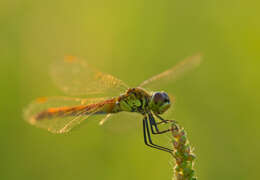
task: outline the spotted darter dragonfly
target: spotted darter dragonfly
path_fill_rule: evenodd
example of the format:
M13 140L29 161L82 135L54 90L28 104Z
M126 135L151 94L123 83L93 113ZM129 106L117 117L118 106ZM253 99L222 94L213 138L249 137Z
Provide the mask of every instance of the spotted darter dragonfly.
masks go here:
M171 149L154 144L150 134L162 134L169 131L169 129L161 131L158 126L162 123L168 123L172 120L165 120L161 115L168 110L173 103L173 99L170 99L167 93L163 91L149 91L148 88L155 87L159 88L162 83L169 83L175 81L186 72L198 66L201 61L201 55L195 55L182 61L175 66L143 82L138 86L134 88L130 88L127 84L113 76L99 71L89 65L85 62L75 57L67 57L63 60L55 62L51 69L51 75L56 83L66 94L75 96L92 95L112 95L108 98L89 98L53 97L45 97L39 98L32 102L25 110L25 118L29 123L38 127L46 129L53 133L66 133L70 131L75 127L92 116L102 114L106 115L100 122L100 124L104 123L112 114L123 112L131 112L140 114L143 118L143 131L145 144L151 147L171 153Z

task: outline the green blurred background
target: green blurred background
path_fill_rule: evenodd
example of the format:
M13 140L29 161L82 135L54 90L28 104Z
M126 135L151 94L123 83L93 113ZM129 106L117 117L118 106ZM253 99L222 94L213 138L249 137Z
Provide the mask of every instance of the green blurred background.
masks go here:
M68 135L54 135L25 123L22 117L23 110L30 101L39 96L63 95L52 82L49 75L49 66L53 60L59 59L66 55L74 55L84 58L91 64L118 77L133 86L155 74L165 70L184 58L199 52L203 53L204 61L200 67L174 84L169 84L168 91L177 97L174 116L186 129L197 154L196 173L199 179L215 180L235 179L244 180L259 179L260 144L259 113L260 96L259 73L260 57L259 49L260 39L259 2L238 0L224 1L208 1L204 0L192 1L183 1L165 0L159 1L137 0L126 1L110 0L51 1L15 0L13 1L0 1L0 47L1 53L0 70L1 78L0 109L1 113L0 150L0 179L7 179L104 179L108 180L135 179L171 179L173 162L168 154L150 149L144 145L141 133L125 133L121 135L109 133L95 123L91 123Z

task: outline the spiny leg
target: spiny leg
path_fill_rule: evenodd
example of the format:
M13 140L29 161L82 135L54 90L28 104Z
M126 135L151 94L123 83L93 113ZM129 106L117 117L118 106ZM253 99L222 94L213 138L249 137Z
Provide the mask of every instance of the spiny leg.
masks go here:
M150 147L165 151L167 148L162 147L154 144L152 143L149 131L147 122L147 118L145 117L143 120L143 126L144 140L145 144ZM149 144L147 141L147 134L148 136ZM168 150L167 151L168 153Z
M147 128L148 139L150 143L151 144L157 147L159 147L165 149L166 151L171 153L172 155L172 151L174 151L168 148L157 145L152 142L151 136L149 128L147 118L146 120L146 130Z
M150 124L150 129L151 127L152 134L161 134L171 131L171 129L167 129L162 131L159 130L157 125L159 124L157 123L156 123L154 118L152 114L150 113L148 113ZM153 126L155 128L155 132L153 128Z
M146 116L143 120L143 126L144 140L145 144L150 147L164 151L169 152L171 155L173 151L170 149L157 145L152 142L149 130L147 119L147 118ZM147 141L147 136L148 138L149 144ZM147 131L147 135L146 133Z
M144 140L146 145L153 148L158 149L163 151L168 152L172 154L172 150L171 150L167 148L156 145L152 142L151 137L150 135L148 126L147 121L145 122L144 120ZM150 144L148 144L146 135L146 131L147 131L148 139Z
M172 122L173 123L177 123L177 121L173 120L166 120L162 118L162 117L157 114L155 114L156 117L160 120L162 120L160 122L156 123L157 125L163 123L167 124L168 123Z

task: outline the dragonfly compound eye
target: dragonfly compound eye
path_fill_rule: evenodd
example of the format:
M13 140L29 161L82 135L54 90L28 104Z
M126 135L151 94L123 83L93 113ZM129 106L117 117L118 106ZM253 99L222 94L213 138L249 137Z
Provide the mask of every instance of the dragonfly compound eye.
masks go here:
M155 104L161 104L167 102L169 103L170 102L169 95L168 97L167 93L163 92L156 92L154 93L152 98Z
M169 95L168 97L167 93L163 92L155 92L152 96L152 100L151 104L153 111L159 114L161 114L167 110L169 108L171 103L170 102Z
M163 94L160 92L156 92L155 94L154 92L153 99L154 103L157 104L162 104L160 103L164 102L165 98Z

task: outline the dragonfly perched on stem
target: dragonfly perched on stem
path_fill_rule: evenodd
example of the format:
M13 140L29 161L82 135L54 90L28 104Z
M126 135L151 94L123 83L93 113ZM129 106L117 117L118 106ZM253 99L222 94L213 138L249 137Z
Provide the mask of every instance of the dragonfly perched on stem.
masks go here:
M101 72L90 66L85 62L75 57L67 57L63 60L55 62L51 69L51 74L55 82L66 94L75 96L104 94L111 95L109 98L85 98L85 99L66 97L59 97L39 98L30 104L25 111L25 118L29 123L38 127L46 129L53 133L66 133L87 119L94 115L105 114L105 118L100 121L102 125L112 114L123 112L129 112L138 113L143 116L143 131L145 144L151 147L171 153L171 149L154 144L150 134L162 134L168 132L169 129L161 131L158 126L163 123L173 122L170 120L166 120L160 116L171 107L174 99L170 99L167 93L163 91L150 92L146 88L159 86L164 82L168 83L178 79L182 75L186 72L198 66L202 60L199 54L188 58L168 70L156 75L145 81L135 88L131 88L122 81L111 75Z

